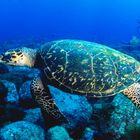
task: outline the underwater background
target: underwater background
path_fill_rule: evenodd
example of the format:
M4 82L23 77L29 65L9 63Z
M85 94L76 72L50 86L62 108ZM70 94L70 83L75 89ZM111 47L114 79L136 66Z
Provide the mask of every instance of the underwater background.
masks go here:
M140 61L140 0L0 0L0 53L12 48L25 46L33 48L38 48L44 43L49 41L61 39L75 39L91 41L107 45L131 56ZM61 111L69 118L70 125L65 125L55 126L46 131L43 118L39 108L31 97L30 88L31 80L41 72L38 70L25 67L14 67L0 64L0 140L140 140L140 111L133 105L134 104L121 93L115 96L110 98L94 100L89 100L82 96L74 95L65 93L53 87L50 87L52 95Z
M47 38L48 40L52 40L66 38L81 39L109 43L117 43L123 41L129 41L132 36L137 34L137 28L139 24L138 22L140 13L139 6L140 8L140 4L139 0L113 0L115 1L109 0L104 1L102 0L60 0L62 1L54 0L0 0L0 36L1 40L5 40L29 38L34 37L36 38L41 37Z

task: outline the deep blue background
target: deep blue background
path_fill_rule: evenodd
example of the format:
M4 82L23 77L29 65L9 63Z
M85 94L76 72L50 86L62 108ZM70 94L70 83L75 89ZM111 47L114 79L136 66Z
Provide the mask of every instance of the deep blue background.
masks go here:
M133 35L137 35L136 29L138 25L137 19L140 19L140 0L0 0L0 40L19 39L34 37L36 38L40 37L44 37L50 40L58 39L67 38L81 39L94 41L104 43L102 42L109 43L116 43L129 40Z

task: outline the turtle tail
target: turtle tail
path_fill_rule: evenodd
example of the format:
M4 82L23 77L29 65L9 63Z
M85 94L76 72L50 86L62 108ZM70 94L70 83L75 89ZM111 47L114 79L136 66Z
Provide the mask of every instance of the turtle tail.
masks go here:
M139 83L135 83L131 85L123 91L123 94L129 98L136 106L137 107L140 109L140 84Z

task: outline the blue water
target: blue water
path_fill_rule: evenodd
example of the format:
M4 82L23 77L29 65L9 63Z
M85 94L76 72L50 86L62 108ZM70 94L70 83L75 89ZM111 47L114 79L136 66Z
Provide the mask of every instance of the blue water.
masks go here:
M36 38L41 38L39 37L45 38L49 40L61 39L66 38L81 39L103 43L119 43L125 41L129 41L133 35L139 35L137 32L138 23L137 20L140 19L140 0L0 0L0 40L25 39L33 37Z

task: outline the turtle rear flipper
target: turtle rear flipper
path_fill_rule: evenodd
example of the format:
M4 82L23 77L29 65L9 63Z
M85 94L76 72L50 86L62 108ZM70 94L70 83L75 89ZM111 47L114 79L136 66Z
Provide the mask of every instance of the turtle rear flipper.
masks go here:
M127 96L140 110L140 84L139 83L135 83L133 84L123 91L123 94Z
M43 84L40 78L36 78L32 81L31 88L31 92L33 97L41 109L44 119L46 124L45 124L47 128L52 127L54 125L60 124L60 123L64 122L68 122L67 120L60 111L56 105L54 101L51 96L48 86L47 86L44 88Z

